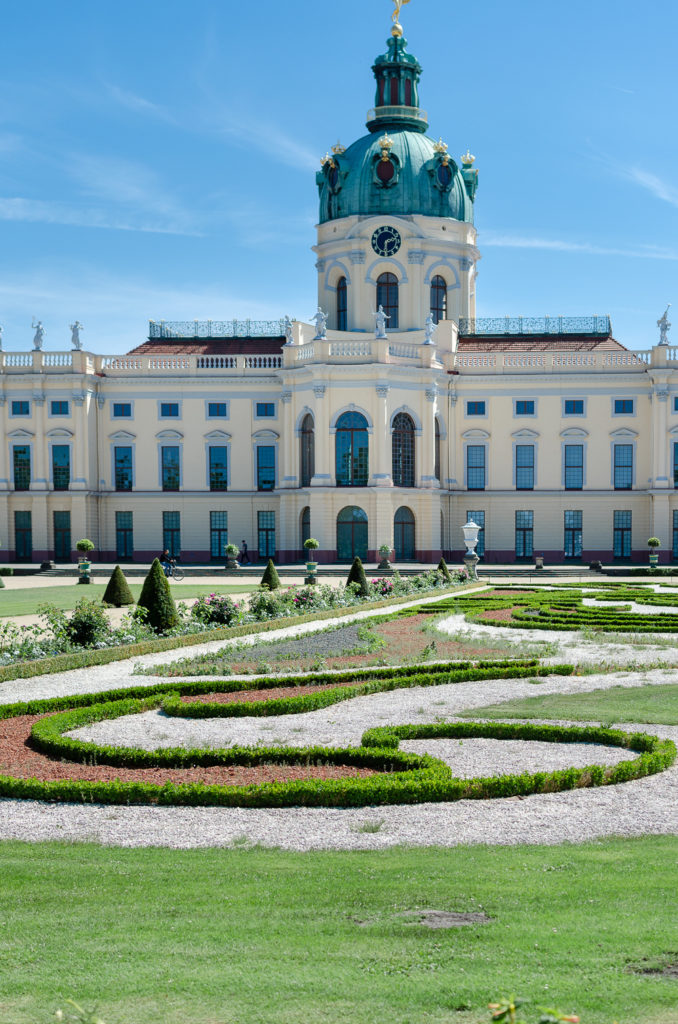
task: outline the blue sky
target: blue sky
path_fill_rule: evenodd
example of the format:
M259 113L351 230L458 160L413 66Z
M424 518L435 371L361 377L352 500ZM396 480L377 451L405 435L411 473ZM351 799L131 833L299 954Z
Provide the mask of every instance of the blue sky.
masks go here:
M385 48L392 8L388 0L346 0L340 5L307 0L237 4L230 0L103 0L62 4L35 0L30 4L3 4L0 74L0 315L6 350L30 348L32 316L41 317L46 327L46 349L68 348L70 321L83 321L85 346L99 352L126 351L144 340L147 319L308 317L315 308L314 227L317 210L315 173L320 157L338 138L346 145L364 133L365 114L375 98L370 64ZM412 0L401 16L410 48L424 66L420 100L429 113L430 133L447 141L454 156L471 147L481 174L475 214L483 256L478 287L478 315L611 314L616 337L631 348L646 348L657 338L655 323L669 300L678 307L678 143L675 133L677 6L664 0L510 4L497 0L471 5L442 0Z

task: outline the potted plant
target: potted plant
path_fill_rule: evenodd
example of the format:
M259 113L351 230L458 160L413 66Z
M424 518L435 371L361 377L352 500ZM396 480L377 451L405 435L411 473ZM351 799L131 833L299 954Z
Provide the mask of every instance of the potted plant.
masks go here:
M229 543L225 547L224 551L227 559L226 571L237 571L240 567L240 566L237 560L240 550L237 545L233 543Z
M309 537L304 542L304 547L307 553L307 559L306 563L307 575L305 579L305 584L312 585L316 582L317 562L312 560L311 553L319 548L319 543L315 538Z
M656 537L651 537L647 539L647 544L650 549L649 558L649 564L656 567L658 564L658 554L657 550L661 545L660 539Z
M95 546L91 540L84 538L76 542L76 550L81 553L78 558L79 575L78 580L78 584L89 584L91 581L90 576L91 562L88 556Z
M378 568L379 571L389 571L391 567L389 559L391 554L391 548L390 544L383 544L379 547L378 551L380 558L380 562Z

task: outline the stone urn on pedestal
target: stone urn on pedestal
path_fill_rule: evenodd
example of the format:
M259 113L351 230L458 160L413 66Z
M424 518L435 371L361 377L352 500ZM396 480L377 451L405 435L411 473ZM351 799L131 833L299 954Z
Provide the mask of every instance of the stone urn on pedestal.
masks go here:
M479 558L475 551L478 541L480 529L479 525L469 519L462 529L465 544L467 549L463 559L470 580L478 581L477 568Z
M224 549L227 561L225 568L225 572L235 572L239 570L240 566L237 560L240 550L235 544L229 542Z
M78 584L91 584L91 579L90 575L91 569L91 562L88 553L95 549L92 541L88 539L82 539L76 542L76 550L81 553L78 558L78 568L79 572L78 579Z
M315 538L309 537L304 541L304 547L307 553L306 569L307 573L304 580L304 584L312 586L317 583L317 562L312 560L312 553L319 548L319 543Z
M650 551L649 556L649 563L651 567L656 567L658 564L658 549L661 545L660 539L656 537L650 537L647 542Z
M391 554L391 546L388 544L383 544L378 549L380 560L378 567L378 571L384 573L393 571L389 558Z

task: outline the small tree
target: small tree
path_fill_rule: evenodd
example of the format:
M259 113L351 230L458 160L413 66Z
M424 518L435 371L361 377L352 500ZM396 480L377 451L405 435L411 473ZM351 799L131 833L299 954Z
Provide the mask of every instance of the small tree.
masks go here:
M661 542L659 538L653 536L653 537L648 538L647 543L648 547L652 549L660 548Z
M119 565L116 565L107 586L102 600L104 604L119 608L123 606L134 604L134 599L126 579Z
M275 565L270 557L261 580L261 587L272 591L281 588L280 580Z
M356 556L353 562L347 578L347 584L358 584L358 594L362 597L367 597L370 593L363 565L360 558Z
M314 538L308 537L304 542L304 547L308 553L317 550L319 547L319 542Z
M138 607L145 608L147 612L146 623L157 632L165 632L178 624L179 619L168 581L157 557L153 562L143 585L140 597L137 603Z
M90 552L94 550L95 545L91 540L84 538L76 542L76 550L84 554L88 554Z
M446 581L452 582L452 577L449 571L449 569L444 559L442 556L437 567L437 571L442 574Z

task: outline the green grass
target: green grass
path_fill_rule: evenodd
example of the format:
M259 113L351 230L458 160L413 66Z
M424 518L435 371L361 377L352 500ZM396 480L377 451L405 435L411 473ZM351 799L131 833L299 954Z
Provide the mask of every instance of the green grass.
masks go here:
M84 597L94 600L101 600L108 582L95 583L85 586L80 585L74 580L72 586L61 586L18 589L11 590L12 582L7 583L7 589L0 590L0 617L6 617L38 613L39 606L46 603L54 605L59 609L70 610L74 608L77 601ZM173 596L178 601L214 592L235 594L249 592L258 588L258 581L254 581L250 584L171 584ZM134 597L138 599L142 586L142 582L129 584Z
M678 981L630 972L627 965L646 959L654 964L678 949L675 874L678 838L660 837L552 847L461 847L449 850L396 848L373 852L318 852L302 854L246 847L243 835L227 850L108 849L92 845L0 844L0 960L0 1018L4 1024L47 1024L69 996L87 1008L96 1005L105 1024L384 1024L487 1023L489 998L516 992L580 1013L583 1024L677 1024ZM396 915L417 909L486 912L492 923L445 931L430 931Z
M605 723L647 723L669 725L678 725L678 684L661 684L629 688L619 686L608 689L599 689L577 694L553 694L513 700L481 707L462 713L460 717L496 719L548 719L574 721L593 721Z

